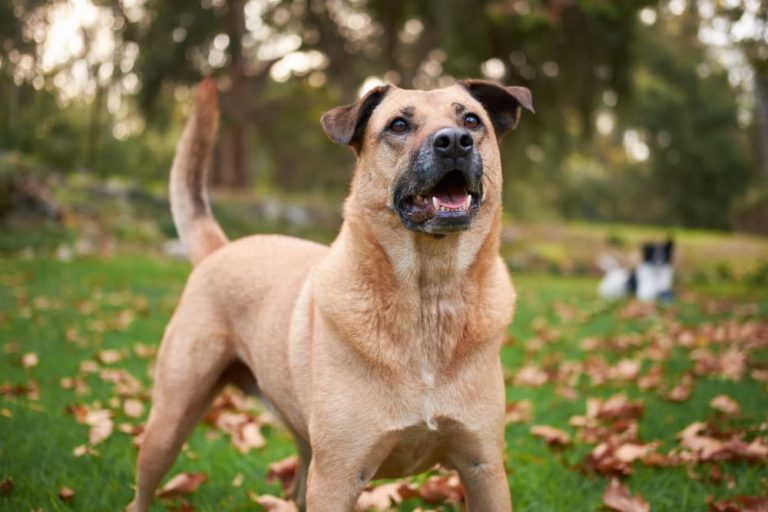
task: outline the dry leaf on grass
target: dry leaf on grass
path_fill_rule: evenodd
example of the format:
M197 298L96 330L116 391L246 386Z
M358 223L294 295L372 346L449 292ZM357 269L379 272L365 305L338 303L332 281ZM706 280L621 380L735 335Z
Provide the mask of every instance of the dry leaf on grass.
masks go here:
M119 350L112 349L110 350L103 350L97 354L98 359L104 364L113 364L121 361L123 358L122 352Z
M229 435L232 443L238 450L244 453L264 446L266 441L261 433L262 419L250 413L252 402L241 393L234 391L228 387L214 402L206 415L205 420L215 426L221 431Z
M401 484L398 491L403 499L417 497L429 504L455 503L459 503L463 502L465 493L457 473L449 473L451 474L433 476L421 484L418 488L412 484Z
M12 477L4 477L0 483L0 496L6 496L10 494L13 490L15 486L15 483Z
M113 433L113 423L111 417L111 411L107 410L91 410L85 416L84 423L90 427L89 436L89 443L92 445L98 444L108 438Z
M23 368L28 369L36 367L39 363L39 359L37 354L31 352L23 355L21 359L21 364Z
M133 348L135 353L138 357L147 359L155 357L157 353L157 347L155 346L146 345L141 343L136 343Z
M81 378L77 377L73 378L69 377L65 377L60 380L60 384L63 389L75 391L76 394L85 394L90 390L88 386L85 381Z
M526 399L514 402L508 402L506 405L506 423L508 424L512 423L527 422L531 421L533 405L530 400Z
M587 401L587 417L603 419L638 419L642 417L644 410L644 406L642 402L637 401L633 402L628 400L625 394L617 394L605 400L590 397Z
M267 495L257 496L249 494L252 500L262 506L268 512L299 512L299 509L293 501L287 501L273 496Z
M604 493L603 502L609 509L618 512L650 512L650 505L639 495L637 497L633 497L627 488L621 484L614 477L609 484Z
M113 423L111 417L111 411L104 409L93 409L81 404L75 404L67 407L66 411L74 416L77 422L89 426L89 444L94 445L103 441L109 437L113 431Z
M70 501L75 498L75 493L71 488L67 487L61 487L58 493L59 498L64 501Z
M538 387L543 385L548 382L549 378L546 372L537 366L528 364L520 369L515 376L514 380L514 384L518 386L523 386Z
M92 446L85 444L82 445L78 446L73 449L73 455L76 457L81 457L85 455L92 455L94 456L99 454Z
M13 385L6 383L0 385L0 396L20 397L27 398L31 400L39 400L40 396L40 391L39 386L36 381L30 380L27 384Z
M746 496L736 496L729 499L711 503L709 507L712 512L768 512L768 497Z
M110 368L108 369L103 369L98 372L100 378L105 381L114 384L116 393L122 397L133 397L140 395L144 392L143 386L139 380L127 371L120 369Z
M711 400L709 404L712 408L727 415L736 416L740 415L740 408L737 402L728 396L726 395L718 395Z
M536 425L530 428L531 435L544 439L550 446L564 446L570 443L570 437L566 432L550 426L544 425Z
M283 489L286 494L292 492L294 485L294 481L298 468L298 457L294 455L268 465L267 481L270 482L279 481Z
M615 438L611 438L609 441L598 444L584 460L583 466L600 474L615 476L626 476L632 474L632 463L637 460L647 461L654 453L659 443L641 444L632 442L624 443L619 443Z
M678 434L680 445L683 450L680 455L684 460L696 462L709 461L740 460L755 462L763 462L768 461L768 440L758 437L748 443L742 439L742 435L739 431L727 432L712 432L708 425L702 422L694 422Z
M161 489L156 492L156 496L160 498L166 498L178 496L194 492L199 486L207 480L207 475L203 473L197 473L183 472L175 476L164 485Z
M144 437L145 431L145 424L136 424L122 423L118 426L118 430L123 433L133 436L132 444L137 447L140 445Z
M144 411L144 404L140 401L136 399L129 399L124 400L123 407L123 411L126 416L133 418L137 418L141 417Z
M355 507L355 512L366 512L372 510L376 512L384 512L398 509L392 508L403 501L399 491L402 484L397 482L377 486L371 489L365 490L359 497Z
M693 383L693 377L689 374L684 374L681 378L677 385L668 392L662 395L663 398L670 401L685 401L689 399L692 391Z

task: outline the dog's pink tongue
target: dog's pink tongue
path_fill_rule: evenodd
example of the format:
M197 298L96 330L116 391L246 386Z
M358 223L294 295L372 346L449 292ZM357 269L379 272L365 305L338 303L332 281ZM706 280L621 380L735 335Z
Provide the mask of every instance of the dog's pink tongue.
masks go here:
M443 193L434 195L440 205L445 207L452 208L457 208L461 207L465 204L467 195L465 191L457 189Z

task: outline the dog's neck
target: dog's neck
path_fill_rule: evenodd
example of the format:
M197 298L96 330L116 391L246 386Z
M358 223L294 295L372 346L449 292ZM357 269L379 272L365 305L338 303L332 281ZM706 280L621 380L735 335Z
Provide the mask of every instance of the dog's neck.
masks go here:
M402 289L417 289L427 292L436 288L452 288L460 286L466 279L481 280L486 258L493 258L498 254L501 226L500 210L485 213L487 217L477 224L472 230L436 236L408 230L390 213L352 214L349 208L340 234L351 261L355 261L364 276L384 273L393 286ZM372 259L371 254L378 254Z
M395 217L393 223L383 214L375 220L361 214L347 215L339 235L318 272L313 273L314 300L324 318L334 326L339 335L375 366L392 367L406 365L413 361L430 361L433 368L453 368L479 346L501 342L504 328L511 318L515 297L506 270L498 255L501 226L501 212L488 209L486 218L471 230L439 238L409 231Z

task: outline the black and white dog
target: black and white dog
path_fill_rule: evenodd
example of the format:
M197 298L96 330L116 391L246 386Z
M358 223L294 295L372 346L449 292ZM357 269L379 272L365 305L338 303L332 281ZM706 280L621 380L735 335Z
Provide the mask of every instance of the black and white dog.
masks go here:
M601 297L608 299L617 299L626 296L633 296L643 301L668 301L673 299L672 287L674 272L672 261L673 259L674 243L671 239L663 243L648 242L642 245L642 261L634 268L622 268L614 258L605 259L601 264L605 274L599 285L598 290Z

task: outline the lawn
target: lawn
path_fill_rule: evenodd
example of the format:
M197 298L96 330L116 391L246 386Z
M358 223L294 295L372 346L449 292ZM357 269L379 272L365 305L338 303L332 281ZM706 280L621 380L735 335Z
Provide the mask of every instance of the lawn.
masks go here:
M737 502L722 502L735 496L768 496L768 292L745 284L726 286L700 284L683 290L672 305L653 307L631 301L609 304L595 298L593 278L515 274L519 295L518 310L502 355L507 373L509 412L506 458L515 511L600 510L608 482L617 475L634 496L641 495L654 511L738 510ZM188 264L152 256L125 256L107 259L76 257L71 261L13 256L0 260L0 504L1 510L121 510L131 499L136 451L133 438L146 418L153 355L188 271ZM263 447L239 450L215 414L197 428L168 476L183 472L205 473L208 479L193 492L155 502L153 510L252 510L254 495L281 493L280 483L267 481L268 466L294 453L288 434L262 411L237 401L240 412L257 422L266 441ZM399 505L399 510L431 509L460 510L457 504L429 504L412 497ZM702 424L678 434L695 422Z

